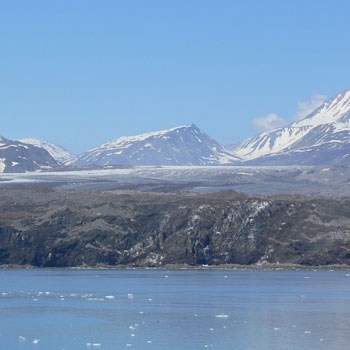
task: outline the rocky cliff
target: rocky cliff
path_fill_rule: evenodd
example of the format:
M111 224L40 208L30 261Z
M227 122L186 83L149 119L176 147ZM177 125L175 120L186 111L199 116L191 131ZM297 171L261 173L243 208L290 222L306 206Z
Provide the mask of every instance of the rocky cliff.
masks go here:
M0 264L10 264L44 266L94 266L99 265L162 266L168 264L210 265L231 264L295 263L305 265L350 264L350 198L339 199L284 197L251 198L232 192L218 193L209 195L177 194L124 193L53 190L41 187L33 188L0 188Z

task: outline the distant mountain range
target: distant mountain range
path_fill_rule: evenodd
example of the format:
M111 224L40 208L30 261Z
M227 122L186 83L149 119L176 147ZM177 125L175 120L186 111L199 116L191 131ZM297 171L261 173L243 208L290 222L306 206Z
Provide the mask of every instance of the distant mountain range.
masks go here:
M12 141L0 136L0 172L20 172L51 168L65 164L77 167L91 165L105 166L116 165L266 165L319 165L328 164L350 166L350 89L330 99L305 118L290 125L257 135L241 143L230 146L224 147L204 133L196 126L192 124L161 131L152 132L135 136L124 136L103 144L77 156L73 155L59 146L48 142L35 139L24 139L17 141Z

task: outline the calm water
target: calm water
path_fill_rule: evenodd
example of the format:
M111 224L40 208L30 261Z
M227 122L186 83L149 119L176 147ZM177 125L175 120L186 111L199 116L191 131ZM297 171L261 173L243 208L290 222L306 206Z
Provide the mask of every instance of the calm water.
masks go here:
M105 350L131 349L170 350L211 349L230 350L337 349L342 350L350 348L350 272L346 270L294 271L203 270L199 271L187 270L170 271L164 270L75 270L65 269L45 270L0 270L0 349L30 349L61 350L98 349Z

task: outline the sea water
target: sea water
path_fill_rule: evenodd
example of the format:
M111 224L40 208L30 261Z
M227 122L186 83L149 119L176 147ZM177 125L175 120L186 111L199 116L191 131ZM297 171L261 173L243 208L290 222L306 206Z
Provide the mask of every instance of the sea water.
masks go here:
M350 342L350 272L346 270L183 270L142 269L120 270L90 269L1 269L0 274L0 349L71 350L91 349L112 350L124 349L157 350L189 350L193 349L244 350L348 349Z

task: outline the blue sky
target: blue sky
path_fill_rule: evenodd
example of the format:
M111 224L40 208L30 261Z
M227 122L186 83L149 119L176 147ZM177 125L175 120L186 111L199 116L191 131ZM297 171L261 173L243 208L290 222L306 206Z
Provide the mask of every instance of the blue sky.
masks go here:
M0 134L9 138L35 137L58 143L77 153L123 135L130 135L192 123L221 143L232 143L245 139L260 130L268 129L302 117L307 110L340 91L349 88L350 30L348 18L350 2L346 0L295 0L291 1L259 0L178 0L174 1L154 0L95 1L89 0L13 0L0 2L0 109L1 123Z

